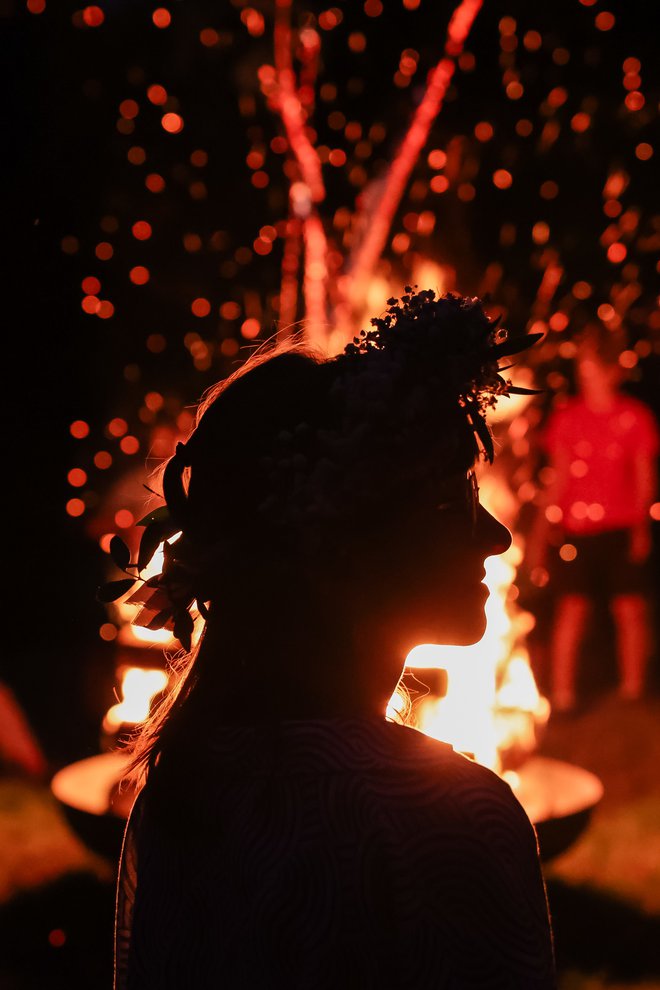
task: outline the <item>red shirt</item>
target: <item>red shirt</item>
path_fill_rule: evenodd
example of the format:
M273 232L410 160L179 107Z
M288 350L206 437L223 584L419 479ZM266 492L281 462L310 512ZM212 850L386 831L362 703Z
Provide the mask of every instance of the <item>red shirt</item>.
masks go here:
M603 411L591 410L580 397L569 400L551 414L544 435L544 444L553 460L568 464L567 476L559 480L558 504L563 514L563 527L568 533L585 534L630 527L644 520L648 511L634 492L635 462L639 456L656 457L660 443L658 428L651 410L638 400L617 394L610 409Z

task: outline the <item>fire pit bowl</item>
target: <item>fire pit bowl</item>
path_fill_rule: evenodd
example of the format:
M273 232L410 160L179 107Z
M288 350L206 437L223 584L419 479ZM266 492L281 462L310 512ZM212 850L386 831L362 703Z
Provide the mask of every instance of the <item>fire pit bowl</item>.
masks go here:
M542 860L546 862L568 849L587 827L593 810L603 795L603 786L595 775L575 765L542 756L530 757L514 774L508 776L514 792L536 827ZM131 787L118 791L118 783L127 765L127 759L119 753L104 753L64 766L52 779L51 789L72 828L92 850L114 861L119 857L126 821L136 793Z

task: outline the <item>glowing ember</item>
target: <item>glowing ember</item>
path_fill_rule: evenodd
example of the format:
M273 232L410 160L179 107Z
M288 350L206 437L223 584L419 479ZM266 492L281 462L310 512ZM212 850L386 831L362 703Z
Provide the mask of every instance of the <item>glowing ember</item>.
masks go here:
M145 720L149 714L152 700L159 693L164 690L168 682L168 675L162 670L131 667L126 669L123 675L121 689L122 701L109 709L104 719L103 727L106 732L116 731L120 726L128 724L133 725Z

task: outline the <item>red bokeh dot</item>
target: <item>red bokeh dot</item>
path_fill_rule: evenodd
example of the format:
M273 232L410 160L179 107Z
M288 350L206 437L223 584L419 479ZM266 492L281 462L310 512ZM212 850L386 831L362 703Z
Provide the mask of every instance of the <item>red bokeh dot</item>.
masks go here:
M184 124L183 119L179 114L173 112L169 112L164 114L161 120L162 127L169 133L175 134L180 132L183 128Z
M120 102L119 109L120 115L125 119L132 120L139 114L139 105L134 99L127 99Z
M89 27L97 27L104 23L105 15L103 10L98 6L92 5L83 9L83 22Z
M152 20L155 26L162 29L167 28L171 22L171 15L168 9L161 7L154 10L152 14Z
M107 642L110 642L116 639L118 632L117 627L112 623L107 622L101 625L99 629L99 635L101 639Z
M67 480L70 485L74 487L83 487L87 481L87 475L85 471L79 468L72 468L67 475Z
M608 260L613 263L620 263L627 257L627 250L624 244L620 242L615 242L608 247L607 254Z
M82 499L78 498L72 498L67 501L66 506L66 510L67 514L73 517L81 516L85 510L85 505Z
M38 15L44 12L46 8L46 4L45 0L27 0L26 6L28 11L32 14Z
M155 193L159 193L163 191L165 187L165 181L162 176L156 173L151 173L145 177L145 185L150 192Z
M84 296L81 302L81 306L84 312L93 315L98 313L100 308L100 301L96 295L90 295L92 294Z
M191 304L191 311L196 317L201 318L208 316L211 310L211 306L209 300L203 297L197 297Z
M152 227L147 221L141 220L134 223L132 227L132 232L134 237L139 240L146 240L150 238L152 234Z
M117 437L123 436L127 433L128 427L127 421L120 417L115 417L108 423L107 432L110 436Z
M107 470L112 464L112 457L109 452L102 450L96 453L93 458L94 464L99 470Z
M66 933L61 929L52 929L48 935L48 941L51 946L55 948L60 948L66 943Z
M132 455L138 452L140 445L138 440L135 436L129 435L122 438L120 442L120 448L125 455Z
M84 293L91 295L97 295L101 288L101 283L99 279L93 276L88 276L82 280L81 286Z
M109 319L114 315L115 309L114 305L108 300L99 300L96 315L102 319Z
M168 95L165 87L159 84L151 84L147 90L147 96L150 102L155 105L162 105L167 101Z
M109 242L100 242L96 245L95 254L98 259L104 261L109 260L113 257L114 250L112 246Z
M129 273L130 280L136 285L144 285L150 280L150 274L148 268L141 266L134 266Z
M115 512L114 521L117 527L124 529L131 527L134 522L134 516L128 509L122 509Z
M70 425L70 432L73 437L77 439L82 439L88 436L90 431L88 423L83 420L75 420Z

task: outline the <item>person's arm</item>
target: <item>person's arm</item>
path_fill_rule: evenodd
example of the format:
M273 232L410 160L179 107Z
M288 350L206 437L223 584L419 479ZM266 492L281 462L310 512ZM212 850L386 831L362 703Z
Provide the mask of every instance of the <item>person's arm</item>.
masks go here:
M631 496L634 500L638 522L631 528L629 553L631 561L635 563L644 563L650 555L652 544L651 521L649 514L649 509L656 496L657 483L654 456L647 450L636 452L633 462L633 480Z

